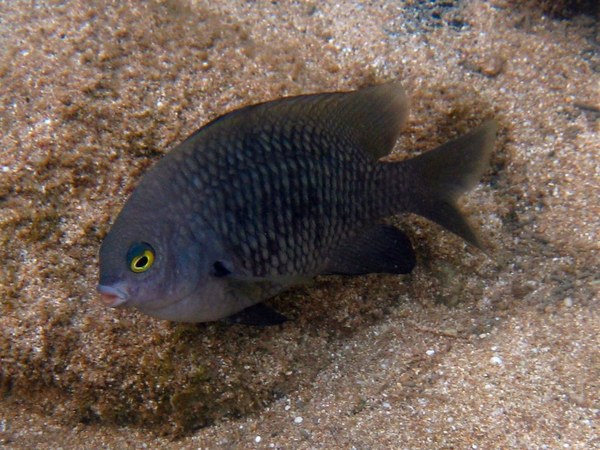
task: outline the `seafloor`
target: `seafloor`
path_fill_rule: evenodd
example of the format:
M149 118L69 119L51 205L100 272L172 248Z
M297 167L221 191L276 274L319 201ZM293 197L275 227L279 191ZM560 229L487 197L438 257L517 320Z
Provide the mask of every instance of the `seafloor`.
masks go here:
M442 1L353 2L283 1L130 1L0 1L0 445L4 448L359 448L600 448L600 233L600 63L597 13L590 2ZM200 125L237 106L292 94L347 89L393 79L403 79L412 103L411 117L393 159L425 151L495 116L501 125L492 166L478 188L464 199L463 206L490 249L490 258L425 220L408 216L394 219L414 240L420 262L411 276L329 277L280 296L271 303L292 320L279 327L260 329L222 324L180 325L154 320L132 311L105 309L96 299L97 250L113 219L144 171Z

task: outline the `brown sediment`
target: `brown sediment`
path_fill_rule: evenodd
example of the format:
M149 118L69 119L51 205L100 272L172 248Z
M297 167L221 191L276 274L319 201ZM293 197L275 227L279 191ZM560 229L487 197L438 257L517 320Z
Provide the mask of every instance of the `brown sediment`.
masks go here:
M0 5L0 264L0 443L8 448L173 446L177 448L217 447L342 448L423 448L489 446L590 448L598 444L600 362L598 355L599 230L598 117L591 108L600 104L597 23L588 14L562 21L504 1L437 4L410 2L357 4L265 2L231 4L227 10L202 2L157 1L118 6L97 2L5 2ZM130 311L104 309L95 292L98 246L119 209L145 170L164 153L208 120L241 105L292 94L349 88L397 78L403 79L413 107L408 126L392 158L401 158L430 149L495 115L502 125L491 168L478 189L464 198L463 207L493 252L491 260L425 220L412 217L391 219L408 231L417 246L419 265L411 277L371 276L352 279L324 278L270 302L293 320L280 327L262 330L221 324L177 325L153 320Z

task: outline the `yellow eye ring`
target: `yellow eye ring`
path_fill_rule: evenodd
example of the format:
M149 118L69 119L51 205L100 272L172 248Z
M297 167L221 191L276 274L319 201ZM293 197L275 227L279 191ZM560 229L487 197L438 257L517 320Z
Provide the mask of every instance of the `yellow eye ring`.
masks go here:
M153 264L155 259L155 255L153 249L149 244L144 243L140 243L132 246L128 252L128 256L129 266L130 270L136 273L141 273L147 271Z

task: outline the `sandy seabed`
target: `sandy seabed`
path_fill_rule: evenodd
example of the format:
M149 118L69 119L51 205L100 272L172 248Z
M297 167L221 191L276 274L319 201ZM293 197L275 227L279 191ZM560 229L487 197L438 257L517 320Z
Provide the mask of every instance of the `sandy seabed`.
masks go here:
M4 448L387 448L600 448L600 312L600 202L600 62L597 12L543 8L544 2L485 1L399 2L212 2L171 0L140 2L13 1L0 3L0 393L0 445ZM490 259L424 219L405 217L392 219L410 235L418 251L419 265L411 276L328 277L280 296L269 303L292 319L281 327L262 329L221 324L182 325L157 321L128 310L105 310L95 296L98 245L145 169L205 122L238 106L293 94L348 89L394 79L402 79L413 104L408 126L391 158L399 159L422 152L471 129L486 118L496 117L501 126L491 168L477 189L465 197L462 205L490 249Z

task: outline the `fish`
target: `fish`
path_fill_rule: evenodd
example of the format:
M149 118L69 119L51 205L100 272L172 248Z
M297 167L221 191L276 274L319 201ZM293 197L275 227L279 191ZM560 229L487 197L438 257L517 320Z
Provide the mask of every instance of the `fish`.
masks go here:
M293 286L306 282L319 275L410 274L417 259L410 238L401 230L383 221L393 215L413 213L435 222L477 248L484 250L479 238L457 206L457 198L477 184L489 164L498 125L492 118L466 134L414 157L399 161L381 160L391 153L408 119L408 100L400 82L395 81L346 92L332 92L287 97L234 110L204 125L159 160L142 178L124 205L100 246L98 293L106 307L130 307L157 319L191 323L219 321L261 326L282 324L287 318L262 302Z

